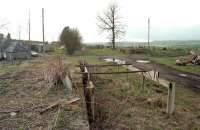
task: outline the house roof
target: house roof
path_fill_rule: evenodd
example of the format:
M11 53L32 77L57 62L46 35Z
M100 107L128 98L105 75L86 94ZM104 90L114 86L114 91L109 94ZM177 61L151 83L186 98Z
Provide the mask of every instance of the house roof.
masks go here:
M5 52L25 52L29 50L28 46L23 43L24 42L18 41L12 41L12 43L11 41L9 45L5 50Z
M0 51L4 51L10 44L11 43L6 40L8 39L2 39L0 42Z

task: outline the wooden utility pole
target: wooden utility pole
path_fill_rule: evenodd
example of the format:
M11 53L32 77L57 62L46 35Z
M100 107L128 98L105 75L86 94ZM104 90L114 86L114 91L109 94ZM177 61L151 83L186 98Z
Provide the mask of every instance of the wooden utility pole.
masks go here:
M45 40L44 31L44 8L42 8L42 29L43 41L43 54L45 52L44 48L45 44Z
M19 25L18 31L18 35L19 39L18 37L19 41L21 38L20 39L21 35L20 37L21 33L21 26Z
M150 49L150 18L148 18L148 46Z
M28 27L29 31L28 29L29 33L29 42L30 40L30 31L31 33L30 29L31 31L30 19L30 9L29 12L29 18L28 22L29 20L28 25Z

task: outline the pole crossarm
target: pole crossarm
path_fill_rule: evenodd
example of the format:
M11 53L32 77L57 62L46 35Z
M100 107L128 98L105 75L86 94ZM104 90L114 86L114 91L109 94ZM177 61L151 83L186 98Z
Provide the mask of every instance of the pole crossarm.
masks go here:
M90 72L90 74L122 74L131 73L135 73L148 72L146 71L143 70L139 71L129 71L115 72ZM75 72L75 74L85 74L88 72Z
M129 65L133 65L128 63L127 63L125 64L111 64L97 65L74 65L77 67L83 66L84 67L99 67L112 66L118 66Z

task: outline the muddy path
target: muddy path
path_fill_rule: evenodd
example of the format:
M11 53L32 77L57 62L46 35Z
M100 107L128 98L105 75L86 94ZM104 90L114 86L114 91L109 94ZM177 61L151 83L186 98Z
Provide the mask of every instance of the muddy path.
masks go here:
M178 70L175 69L170 67L163 64L156 63L152 61L149 63L139 63L135 61L140 60L149 60L150 62L149 58L143 55L130 55L128 56L124 56L118 57L108 56L100 57L100 59L109 58L115 58L126 61L127 63L131 63L134 67L139 68L139 69L148 71L155 70L159 72L160 73L160 77L165 79L171 82L175 82L176 84L180 84L198 91L200 90L200 74L196 74L182 71Z

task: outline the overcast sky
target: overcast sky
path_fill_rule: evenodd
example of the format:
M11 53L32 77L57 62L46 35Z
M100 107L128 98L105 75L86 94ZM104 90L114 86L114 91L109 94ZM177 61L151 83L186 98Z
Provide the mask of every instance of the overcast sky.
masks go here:
M58 40L59 35L65 26L76 27L79 29L82 35L84 42L89 42L108 41L105 35L100 34L96 25L97 22L96 19L97 14L105 10L107 7L114 0L1 0L0 3L1 6L0 11L0 24L8 22L7 29L1 29L0 32L7 33L9 30L12 38L18 38L19 27L21 30L21 39L28 39L28 14L30 8L31 20L31 40L42 40L41 10L41 8L45 8L45 39L49 41ZM120 13L126 26L126 36L120 40L127 41L142 41L147 39L147 22L148 16L151 20L151 40L200 40L200 4L199 0L115 0L119 5L121 9Z

